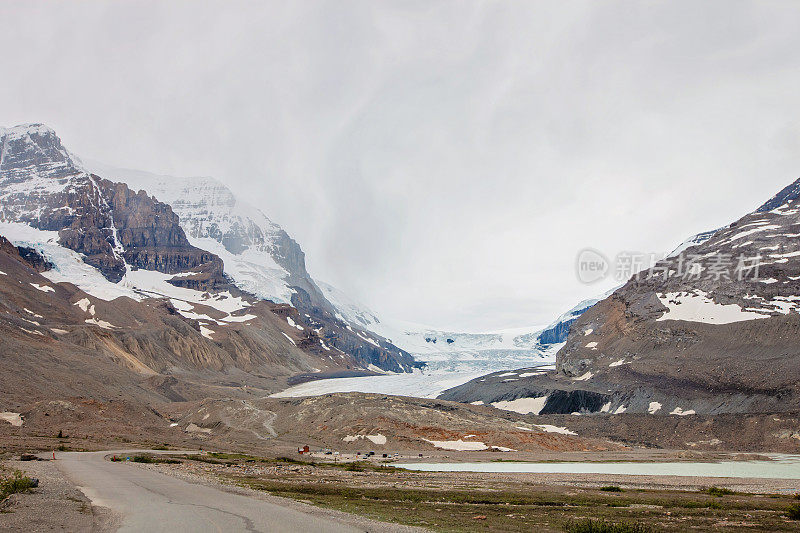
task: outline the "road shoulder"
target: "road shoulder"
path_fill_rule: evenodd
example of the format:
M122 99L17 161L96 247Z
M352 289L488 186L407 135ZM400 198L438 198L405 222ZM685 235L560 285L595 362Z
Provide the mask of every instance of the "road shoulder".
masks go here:
M12 495L0 505L0 531L85 531L100 532L115 531L118 526L118 516L108 509L92 505L83 493L58 469L55 461L4 461L0 463L8 472L21 469L27 476L39 478L39 486L28 493Z

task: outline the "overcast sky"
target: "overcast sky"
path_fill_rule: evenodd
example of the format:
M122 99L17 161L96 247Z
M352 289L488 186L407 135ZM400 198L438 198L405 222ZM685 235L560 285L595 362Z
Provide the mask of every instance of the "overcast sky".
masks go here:
M588 286L578 283L574 270L576 252L589 245L611 256L626 250L666 252L689 235L734 221L800 175L800 2L610 2L324 1L242 2L0 2L0 126L42 121L55 128L68 148L79 155L121 167L179 175L209 175L219 178L281 225L304 247L310 272L364 302L381 315L453 329L480 330L545 323L578 301L607 290L611 282Z

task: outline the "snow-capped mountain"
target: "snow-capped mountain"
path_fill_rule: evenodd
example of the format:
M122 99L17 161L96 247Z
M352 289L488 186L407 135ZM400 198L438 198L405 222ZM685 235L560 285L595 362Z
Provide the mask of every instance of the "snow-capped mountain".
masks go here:
M656 264L650 271L636 276L585 312L572 325L566 343L556 356L556 372L534 374L506 383L499 375L487 376L444 393L447 400L536 403L538 412L569 413L576 411L684 416L696 414L795 412L800 404L800 186L799 179L752 212L721 229L699 235L689 244Z
M0 228L15 245L35 246L55 267L50 275L72 282L99 299L126 296L135 298L161 297L171 299L180 315L198 320L208 338L216 341L213 328L225 327L225 318L197 311L195 305L211 306L218 299L242 300L243 304L233 311L242 312L260 299L289 304L300 310L292 327L306 334L305 348L332 360L330 364L408 372L414 364L411 356L381 338L348 328L334 317L334 311L306 271L304 254L295 241L259 211L237 200L224 186L211 179L183 180L140 173L128 179L140 189L142 185L175 204L175 209L157 199L150 190L133 191L115 172L88 167L64 147L55 132L43 124L33 124L0 130ZM193 290L191 297L179 298L175 292ZM225 303L216 311L231 315Z
M177 215L190 243L196 247L211 251L223 260L224 274L239 288L258 297L278 303L287 303L300 310L308 327L317 328L326 325L326 347L335 347L365 360L366 366L395 371L409 371L414 364L411 356L375 334L369 335L357 321L348 325L338 321L337 312L307 270L305 263L305 254L297 242L260 210L236 197L232 191L216 179L208 177L185 178L154 174L145 171L115 168L98 162L89 161L85 164L93 171L123 182L133 188L146 190L170 206Z
M41 124L32 124L1 130L0 144L0 221L25 224L39 230L58 232L58 244L82 255L86 263L96 268L111 282L119 282L129 270L140 268L170 274L191 271L199 285L202 276L206 287L221 281L221 263L218 257L189 243L174 214L166 205L156 201L143 192L135 193L123 184L111 182L89 172L83 167L79 159L66 150L53 130Z
M305 269L304 255L298 244L259 210L235 197L231 191L217 180L207 177L185 178L153 174L143 171L120 169L90 161L86 164L96 173L124 182L132 188L146 190L156 198L170 205L180 219L180 224L192 244L215 253L223 259L226 273L241 288L259 297L279 303L292 303L293 286L303 286L312 292L319 292Z

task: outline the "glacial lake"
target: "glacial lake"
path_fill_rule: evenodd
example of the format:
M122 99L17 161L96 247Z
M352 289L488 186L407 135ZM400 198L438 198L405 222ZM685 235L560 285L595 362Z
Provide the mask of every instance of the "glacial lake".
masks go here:
M772 461L683 462L656 463L638 462L616 462L612 463L590 462L550 463L520 462L426 463L399 463L392 466L409 470L433 472L527 473L599 474L670 476L729 477L775 479L800 479L800 455L769 454Z

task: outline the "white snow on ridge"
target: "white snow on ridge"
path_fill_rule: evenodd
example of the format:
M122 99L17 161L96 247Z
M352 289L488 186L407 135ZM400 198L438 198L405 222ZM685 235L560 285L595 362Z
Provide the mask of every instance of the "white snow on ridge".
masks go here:
M115 168L95 161L87 161L93 172L110 179L125 182L133 189L142 189L162 202L169 204L178 217L190 244L218 255L224 261L224 272L242 289L260 298L279 303L291 303L293 292L286 280L290 274L274 260L272 252L275 248L275 240L281 238L282 229L259 210L236 197L225 185L213 178L205 177L174 177L137 170ZM244 250L231 251L220 241L228 234L242 235Z
M187 233L187 238L192 245L218 255L223 261L225 274L231 277L238 287L260 298L270 300L276 303L290 303L293 292L286 284L284 280L289 274L277 264L267 251L252 247L239 254L234 254L230 252L219 242L211 238L198 238L192 237Z
M685 292L657 294L660 301L668 310L656 321L671 320L680 320L713 324L725 324L755 319L768 318L768 314L744 310L738 304L717 304L702 291L696 289L691 293Z
M220 324L249 321L257 316L245 315L235 316L231 314L250 307L250 303L241 297L233 297L228 291L212 295L204 292L173 285L167 282L175 275L141 269L133 270L129 268L120 283L113 283L106 279L99 270L85 263L82 255L58 244L58 232L39 230L22 223L0 222L0 233L16 246L29 246L35 248L53 264L53 268L41 274L54 283L70 282L91 296L108 302L120 297L126 297L139 301L148 298L170 298L179 313L190 319L199 319L216 322ZM211 307L228 316L218 320L192 311L195 304ZM89 300L85 298L74 304L94 317L93 308ZM108 329L118 326L93 318L86 322ZM31 283L36 288L44 292L54 292L53 287Z

